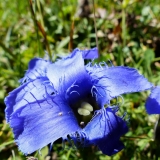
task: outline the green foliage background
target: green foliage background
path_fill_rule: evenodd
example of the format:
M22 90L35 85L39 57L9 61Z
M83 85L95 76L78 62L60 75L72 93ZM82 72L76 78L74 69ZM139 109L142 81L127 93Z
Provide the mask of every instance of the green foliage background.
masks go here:
M90 16L86 17L80 17L76 14L79 9L77 0L32 0L32 7L29 0L24 1L14 0L4 0L0 2L0 160L22 160L27 158L19 152L17 147L13 140L13 134L8 124L6 124L4 113L5 106L3 101L7 93L11 91L19 85L18 80L23 77L29 60L34 57L44 57L46 50L54 62L58 54L62 55L67 54L73 49L77 47L81 49L96 47L96 38L93 16L93 1L90 1ZM105 0L101 1L95 0L96 21L100 61L106 61L111 60L114 65L122 65L134 67L150 81L156 85L160 84L160 0ZM115 155L110 157L102 154L96 147L81 149L83 150L69 149L62 150L59 143L55 144L53 156L55 159L66 160L91 160L140 160L160 159L160 141L154 138L154 126L158 119L158 115L154 115L150 116L146 114L144 104L149 92L130 94L124 96L124 103L121 107L121 113L126 112L130 118L129 123L129 132L121 138L125 145L125 149ZM32 156L36 157L40 160L44 159L48 152L47 146L41 150L42 156L35 152Z

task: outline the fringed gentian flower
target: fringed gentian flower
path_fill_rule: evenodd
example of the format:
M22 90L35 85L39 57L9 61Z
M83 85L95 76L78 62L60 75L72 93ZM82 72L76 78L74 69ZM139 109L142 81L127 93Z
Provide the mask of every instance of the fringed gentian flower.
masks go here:
M9 93L9 94L5 99L6 108L5 112L7 121L13 130L15 140L21 151L25 154L29 154L53 142L62 137L63 140L72 140L78 148L80 146L84 147L92 145L96 145L104 154L111 155L118 152L123 148L123 144L119 140L122 135L126 133L128 129L125 120L116 115L117 110L117 106L110 106L110 100L121 95L122 94L134 92L138 92L150 89L153 86L143 76L138 73L136 69L122 66L114 67L115 66L109 67L104 63L104 65L100 64L94 65L90 63L87 65L84 64L84 59L94 59L98 57L98 52L96 48L89 50L82 50L76 49L68 56L61 59L54 63L40 58L35 58L30 61L26 74L21 80L21 85L16 89ZM85 115L91 115L91 112L95 114L87 125L82 127L78 121L79 117L83 117ZM106 108L103 106L105 105L109 106Z

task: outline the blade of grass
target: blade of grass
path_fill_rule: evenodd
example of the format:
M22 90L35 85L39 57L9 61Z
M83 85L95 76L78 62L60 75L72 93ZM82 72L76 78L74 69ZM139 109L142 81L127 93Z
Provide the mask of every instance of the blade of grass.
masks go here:
M7 52L12 55L13 55L12 51L8 48L0 41L0 46Z
M6 146L14 143L14 140L7 142L1 144L0 146L0 150L4 147Z
M69 160L70 155L72 150L70 148L67 153L66 159Z
M14 150L11 150L13 158L13 160L16 160L16 158Z

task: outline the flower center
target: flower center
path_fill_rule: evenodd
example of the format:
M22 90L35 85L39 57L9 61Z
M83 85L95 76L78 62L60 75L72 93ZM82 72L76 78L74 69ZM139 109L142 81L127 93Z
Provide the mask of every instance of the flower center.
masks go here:
M93 110L93 108L90 104L86 102L82 102L81 105L80 109L79 107L78 110L78 114L81 115L86 116L90 115L90 114Z
M94 111L98 109L98 106L95 100L92 96L93 95L89 94L87 95L81 99L76 102L77 103L72 102L70 105L74 113L79 125L80 125L81 128L84 128L87 123L91 121L89 120L91 120L94 113Z

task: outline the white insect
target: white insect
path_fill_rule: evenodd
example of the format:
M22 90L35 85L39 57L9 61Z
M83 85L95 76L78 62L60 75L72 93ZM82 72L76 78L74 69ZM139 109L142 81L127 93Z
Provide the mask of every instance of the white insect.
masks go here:
M58 115L61 116L64 114L61 112L59 112Z

